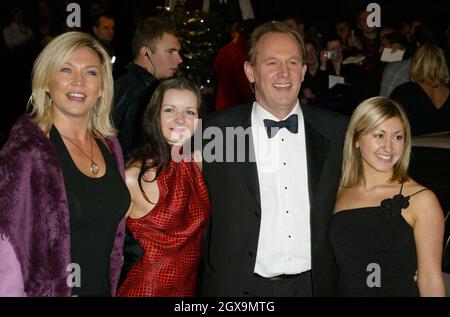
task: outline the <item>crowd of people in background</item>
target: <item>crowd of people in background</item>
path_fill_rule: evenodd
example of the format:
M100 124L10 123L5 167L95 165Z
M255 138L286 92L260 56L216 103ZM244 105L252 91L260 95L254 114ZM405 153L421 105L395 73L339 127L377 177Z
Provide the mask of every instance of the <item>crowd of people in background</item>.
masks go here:
M426 42L441 47L448 65L449 59L450 25L446 29L434 27L430 22L419 17L399 19L396 25L383 25L378 28L365 23L370 13L362 6L360 11L353 12L353 16L339 17L327 21L326 28L322 21L307 20L308 12L289 12L280 18L300 33L307 44L308 60L308 70L300 96L303 103L328 109L349 115L360 101L378 95L389 96L396 86L411 80L409 75L411 58L418 47ZM43 47L55 36L68 30L65 19L67 15L65 7L69 2L58 3L48 0L39 0L31 7L10 9L2 30L2 56L6 67L14 68L11 89L16 92L15 98L9 101L11 105L2 117L2 130L0 131L3 141L16 118L26 110L18 100L26 102L29 94L29 82L23 74L29 73L34 59ZM232 5L233 1L186 1L185 6L189 9L196 9L202 12L220 12L227 17L227 23L230 42L222 48L217 48L215 64L210 66L214 80L212 90L205 91L207 104L207 111L219 110L237 103L241 103L251 99L252 92L245 82L241 65L246 53L246 42L252 30L264 21L260 19L258 9L248 1L244 7ZM118 23L114 4L110 1L98 0L83 4L82 27L77 29L92 34L100 41L111 57L114 63L113 72L115 79L127 72L126 65L136 57L132 50L132 38L131 32L136 26L138 20L145 17L145 12L132 12L136 18L127 24ZM386 62L380 59L386 51L393 54L402 50L400 61ZM232 63L223 63L224 59L233 59ZM382 12L384 17L390 13Z
M397 25L383 25L379 28L368 26L366 22L369 13L363 8L352 16L330 20L327 28L306 19L308 12L289 12L282 19L301 34L307 45L309 69L299 98L305 103L350 115L358 103L367 98L378 95L389 96L395 87L410 80L409 69L411 58L417 48L424 43L430 43L443 48L445 59L449 60L449 45L450 29L432 29L430 23L419 18L398 21ZM20 8L13 8L8 15L9 21L3 26L2 35L3 58L22 62L8 64L20 67L14 73L14 88L22 99L26 101L29 84L25 76L18 75L30 71L32 62L42 48L55 36L68 30L65 19L67 14L63 3L58 5L48 0L40 0L26 11ZM243 73L241 65L246 52L246 42L251 31L260 21L255 13L259 12L249 2L244 8L223 2L211 1L200 3L187 1L185 6L205 11L226 10L231 43L217 51L215 65L210 65L216 79L213 89L212 104L205 107L208 111L221 109L251 99L252 93L243 80ZM82 30L96 36L110 55L114 62L113 74L116 79L126 72L125 65L136 57L131 48L131 38L118 40L114 38L117 25L113 3L109 1L91 1L83 7ZM16 105L8 111L2 122L3 130L1 132L4 138L16 117L25 111L23 107ZM402 59L394 62L385 62L380 59L386 49L393 53L399 50L404 51ZM232 65L230 71L224 73L222 65ZM229 92L231 87L238 87L233 94ZM134 30L138 20L130 22Z
M230 40L218 49L213 67L215 79L213 107L205 107L205 92L180 69L183 62L183 38L166 16L148 16L137 19L129 42L130 58L114 42L117 26L110 1L93 1L89 7L89 18L84 29L68 28L49 0L36 1L37 16L28 22L21 8L10 10L10 21L2 30L2 56L16 62L11 67L18 94L6 99L11 111L2 126L0 200L4 208L0 214L0 295L27 296L245 296L257 297L310 296L445 296L441 269L444 214L437 198L429 188L414 181L408 174L412 136L450 130L450 106L449 71L450 27L439 34L424 20L405 21L400 25L377 28L366 23L370 13L363 8L348 19L336 19L330 33L296 15L285 15L281 21L255 21L251 1L203 1L203 10L227 10ZM204 115L203 129L214 128L226 137L214 151L245 156L243 163L205 159L190 145ZM367 268L375 262L384 269L382 287L367 284ZM67 283L67 267L75 263L83 268L82 285ZM245 144L234 144L235 136L225 132L232 126ZM175 162L175 153L184 159ZM266 148L275 149L268 157Z

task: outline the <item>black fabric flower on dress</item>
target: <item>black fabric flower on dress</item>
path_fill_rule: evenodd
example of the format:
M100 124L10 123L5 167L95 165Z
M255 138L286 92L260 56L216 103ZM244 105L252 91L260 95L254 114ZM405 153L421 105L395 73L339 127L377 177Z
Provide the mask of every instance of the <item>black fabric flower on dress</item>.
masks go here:
M381 214L383 218L390 218L401 214L401 211L409 206L409 200L410 196L406 196L406 197L401 194L396 194L393 198L389 198L385 199L381 202Z

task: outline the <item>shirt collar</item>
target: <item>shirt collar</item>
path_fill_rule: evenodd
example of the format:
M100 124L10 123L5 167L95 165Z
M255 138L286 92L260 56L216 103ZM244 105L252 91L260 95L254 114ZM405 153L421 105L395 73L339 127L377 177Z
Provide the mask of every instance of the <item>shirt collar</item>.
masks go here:
M268 119L276 121L280 121L280 119L276 118L275 116L265 109L257 102L255 102L254 105L253 110L254 118L256 119L255 122L260 126L264 126L263 120ZM302 112L300 106L298 99L294 107L290 113L284 118L282 120L284 120L293 114L297 114L299 117L299 119L302 118Z

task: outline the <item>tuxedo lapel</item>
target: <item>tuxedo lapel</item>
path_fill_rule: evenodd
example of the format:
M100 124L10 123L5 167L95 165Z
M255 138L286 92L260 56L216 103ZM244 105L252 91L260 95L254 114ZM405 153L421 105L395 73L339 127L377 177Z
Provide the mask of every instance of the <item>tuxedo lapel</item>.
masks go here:
M306 150L307 156L308 178L309 197L311 206L314 204L317 192L318 185L320 181L326 157L328 156L328 152L330 148L330 142L327 138L323 136L315 126L316 123L312 121L304 107L302 107L305 123L305 128Z
M259 208L260 206L260 199L259 182L257 172L257 167L255 162L248 162L244 163L238 163L239 168L241 177L246 184L252 194L253 198L254 198L258 205Z
M255 157L253 138L251 127L251 118L252 106L245 108L245 112L244 112L236 119L234 127L242 127L243 129L242 133L249 132L245 137L245 161L241 162L235 161L240 175L244 182L246 184L254 199L257 203L259 212L260 212L260 197L259 182ZM235 159L240 147L239 148L238 134L237 133L234 135L233 144L230 146L233 146L235 155ZM241 140L243 139L242 135L239 136Z

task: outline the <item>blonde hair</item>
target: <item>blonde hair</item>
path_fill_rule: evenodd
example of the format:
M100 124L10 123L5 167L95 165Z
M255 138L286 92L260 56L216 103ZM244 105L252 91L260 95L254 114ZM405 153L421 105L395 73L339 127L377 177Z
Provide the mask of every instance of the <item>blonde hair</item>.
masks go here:
M442 49L436 46L429 44L425 44L417 50L412 59L410 73L411 81L423 84L429 83L434 87L447 83L449 79L449 73L444 54Z
M53 124L53 109L51 97L48 92L49 86L54 77L75 50L79 48L86 47L90 48L98 54L101 64L102 83L101 84L101 95L91 112L88 127L89 132L93 133L99 136L106 137L114 136L116 132L113 126L111 118L111 105L113 97L113 79L109 56L100 43L93 37L87 33L77 32L67 32L53 39L42 51L37 58L34 64L32 76L32 94L28 103L28 107L31 111L31 115L34 120L47 134Z
M395 164L393 174L389 182L399 181L401 184L409 180L408 171L411 149L411 137L410 126L406 114L400 105L389 98L383 97L374 97L361 102L352 114L347 130L344 145L343 156L342 173L340 185L346 187L351 187L360 183L364 179L363 171L362 158L359 150L356 146L356 142L364 135L373 130L388 119L394 118L398 118L403 122L405 135L404 137L405 147L404 151L398 162Z

